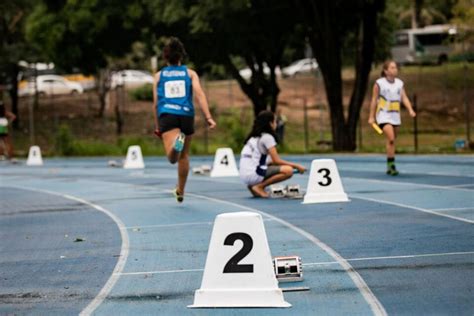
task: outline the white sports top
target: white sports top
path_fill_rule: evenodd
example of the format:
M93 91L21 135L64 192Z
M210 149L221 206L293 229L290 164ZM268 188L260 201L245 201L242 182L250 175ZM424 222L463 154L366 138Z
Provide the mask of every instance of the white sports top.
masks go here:
M239 168L241 176L249 175L253 175L257 174L264 177L266 171L267 165L271 161L271 157L268 154L268 150L276 145L276 141L274 137L270 134L266 133L262 133L262 137L253 137L249 139L243 148L241 152L240 164Z
M394 82L390 82L384 77L377 79L376 83L379 88L379 93L377 101L376 120L378 124L384 124L401 125L400 110L401 97L404 84L402 80L395 78Z

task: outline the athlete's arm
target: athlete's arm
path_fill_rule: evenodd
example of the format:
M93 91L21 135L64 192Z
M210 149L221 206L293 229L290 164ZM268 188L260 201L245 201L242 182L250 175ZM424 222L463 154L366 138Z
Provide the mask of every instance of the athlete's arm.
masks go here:
M416 115L415 111L414 111L410 101L406 94L405 90L403 87L401 92L402 102L404 105L408 110L411 117L415 117Z
M203 90L200 84L199 77L195 71L190 69L188 69L192 81L193 93L197 100L200 107L202 111L205 116L206 121L210 129L212 129L216 126L216 122L214 121L210 112L207 100Z
M376 104L379 93L379 88L378 84L374 84L372 94L370 105L370 109L368 123L372 125L375 121Z
M306 168L303 166L299 164L294 163L281 159L277 151L276 146L274 146L270 148L269 147L268 152L272 160L272 163L276 165L288 165L299 170L297 171L302 174L305 172Z
M158 102L157 89L158 83L160 79L160 72L157 72L154 77L153 90L153 106L152 106L154 118L155 128L155 135L158 131L159 134L159 127L157 111Z

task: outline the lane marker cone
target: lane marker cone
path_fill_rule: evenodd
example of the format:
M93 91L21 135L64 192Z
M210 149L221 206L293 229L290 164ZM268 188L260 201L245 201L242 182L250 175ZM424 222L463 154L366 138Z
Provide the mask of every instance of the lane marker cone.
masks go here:
M303 204L316 203L343 202L349 201L347 195L344 191L337 167L336 162L332 159L317 159L312 161L311 169L306 193L304 197Z
M31 146L29 150L29 152L26 164L28 166L42 166L43 164L42 156L41 151L39 146Z
M231 148L219 148L216 152L212 170L210 176L213 177L238 176L239 176L239 171L238 171L233 151Z
M241 307L290 307L291 305L284 300L283 293L278 286L262 218L260 214L253 212L237 212L235 213L224 213L217 216L214 223L202 281L201 288L195 291L194 304L187 307L194 308Z
M145 168L144 162L140 146L136 145L132 146L131 145L128 149L126 158L123 167L125 169L141 169Z

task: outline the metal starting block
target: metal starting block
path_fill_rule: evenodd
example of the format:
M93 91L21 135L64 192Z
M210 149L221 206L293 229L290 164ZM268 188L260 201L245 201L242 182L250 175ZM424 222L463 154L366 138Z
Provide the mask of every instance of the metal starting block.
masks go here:
M211 166L207 165L202 165L198 167L193 167L192 170L193 174L203 175L208 174L211 172Z
M108 162L108 166L111 167L120 167L123 165L115 160L109 160Z
M301 258L297 256L283 256L279 257L274 257L273 260L274 268L276 277L279 282L290 282L303 281L303 274L302 267Z
M301 195L300 191L300 187L297 183L296 185L287 185L286 188L286 196L291 197L297 197Z
M284 187L280 185L273 185L271 186L270 187L270 193L271 197L277 198L281 197L285 197L286 192L285 187Z

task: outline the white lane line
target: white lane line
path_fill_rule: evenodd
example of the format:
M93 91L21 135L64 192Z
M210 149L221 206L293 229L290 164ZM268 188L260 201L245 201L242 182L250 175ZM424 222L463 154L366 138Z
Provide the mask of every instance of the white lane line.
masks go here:
M462 252L440 253L431 254L409 255L393 256L375 257L357 258L345 259L350 262L359 261L364 261L387 260L404 259L419 258L430 257L451 256L470 255L474 254L474 250L469 252ZM338 264L338 261L329 261L328 262L324 262L304 263L301 265L305 266L310 266L327 265Z
M473 220L469 220L464 218L454 216L442 213L439 213L432 210L417 207L405 204L394 202L383 200L371 198L369 198L351 194L350 197L362 200L392 205L415 210L434 215L445 217L463 222L471 224L473 224L474 222Z
M79 315L91 315L95 310L104 300L108 295L118 280L125 266L129 252L129 238L123 223L119 218L110 211L100 206L80 198L71 195L58 193L51 191L20 186L15 186L9 185L3 187L9 187L36 192L44 193L57 196L76 201L89 206L107 215L115 222L119 229L121 235L122 243L119 257L117 262L111 275L103 287L97 295L82 311Z
M450 186L444 186L436 185L424 184L416 183L401 181L395 181L383 180L373 179L361 178L347 177L343 177L343 179L347 179L360 181L378 183L387 183L395 185L404 186L413 186L429 188L436 189L440 189L451 190L460 191L473 192L474 190L470 189L461 188Z
M125 276L128 275L141 275L160 274L176 273L195 272L201 272L205 270L203 269L183 269L179 270L160 270L156 271L138 272L125 272L117 273L117 275Z
M474 186L474 183L469 183L471 184L467 184L453 185L449 187L456 188L470 187Z
M150 228L159 228L164 227L162 228L171 227L187 226L202 225L212 225L212 222L190 222L186 223L169 224L153 225L144 225L130 226L124 227L121 229L129 230L133 229Z
M356 258L350 258L345 260L350 262L359 261L367 261L386 260L407 259L418 258L431 257L452 256L473 255L474 251L468 252L461 252L439 253L429 254L411 255L389 256L374 257ZM123 276L128 275L138 275L161 274L176 273L197 272L201 272L205 269L183 269L179 270L162 270L154 271L138 272L134 272L118 273ZM339 261L325 261L321 262L302 263L303 266L311 266L328 265L339 264Z
M124 227L121 229L134 230L132 229L151 228L162 228L186 226L192 226L207 225L211 225L214 223L212 222L189 222L187 223L166 224L148 225L144 225L130 226ZM272 219L264 219L265 222L272 221L274 220Z
M433 211L441 211L445 212L454 211L471 210L474 210L474 205L471 207L467 207L451 208L438 208L430 209Z
M188 196L192 196L198 198L229 205L254 212L259 213L268 218L270 218L307 238L313 243L325 251L332 257L342 266L359 290L361 294L369 305L374 315L387 315L387 314L383 306L362 278L347 261L334 250L311 234L279 218L262 211L239 204L223 200L216 199L201 195L191 193L187 193ZM173 192L168 190L165 192Z

